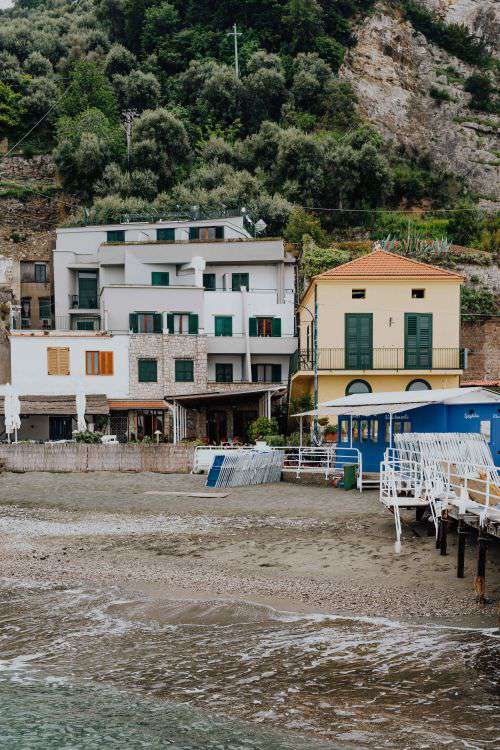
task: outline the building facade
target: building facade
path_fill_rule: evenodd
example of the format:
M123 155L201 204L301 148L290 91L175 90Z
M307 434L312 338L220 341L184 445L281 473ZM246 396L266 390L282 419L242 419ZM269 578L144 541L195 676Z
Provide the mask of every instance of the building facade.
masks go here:
M322 402L357 393L415 390L458 387L463 364L459 343L460 329L460 285L463 278L455 273L377 249L371 253L314 277L299 305L300 346L291 385L292 399L307 393L313 396L315 360L318 374L318 401ZM317 348L314 339L315 310L317 323Z
M244 215L206 220L143 222L99 227L91 226L59 229L53 257L56 331L30 337L12 333L12 383L21 394L32 394L36 382L38 395L63 389L77 378L85 378L85 393L106 393L110 408L110 430L122 440L159 436L177 439L196 436L216 443L233 439L246 440L248 424L259 415L270 415L274 403L285 394L289 376L290 359L296 349L294 309L295 289L294 258L285 252L282 239L259 239L251 236ZM111 342L115 348L113 377L94 379L80 367L92 342ZM38 350L57 338L70 340L71 375L57 379L43 371L46 355ZM32 380L23 370L27 351L32 351L38 379Z

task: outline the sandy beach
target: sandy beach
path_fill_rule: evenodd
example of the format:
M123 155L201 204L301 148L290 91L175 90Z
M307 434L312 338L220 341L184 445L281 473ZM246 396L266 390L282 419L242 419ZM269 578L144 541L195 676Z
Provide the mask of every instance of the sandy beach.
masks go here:
M378 502L376 491L357 493L333 488L290 484L230 488L226 497L192 497L188 493L205 493L204 477L180 475L5 473L0 476L0 561L3 578L73 585L116 586L124 590L145 592L154 599L177 598L243 600L264 603L290 611L309 611L379 617L416 622L436 622L464 626L497 626L500 591L500 545L491 544L488 551L487 605L477 604L473 592L476 548L472 537L466 551L466 574L464 580L456 579L456 535L450 533L448 557L441 557L423 525L416 526L411 512L404 519L402 554L394 554L393 518Z

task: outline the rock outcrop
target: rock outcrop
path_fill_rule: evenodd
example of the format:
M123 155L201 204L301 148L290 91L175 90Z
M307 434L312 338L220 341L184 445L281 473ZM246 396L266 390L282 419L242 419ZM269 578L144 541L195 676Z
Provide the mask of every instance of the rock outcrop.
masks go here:
M358 95L361 111L376 127L386 139L402 147L412 156L428 156L432 164L463 177L466 185L484 199L500 200L499 117L469 109L470 95L463 90L463 83L475 70L430 42L407 21L399 10L381 3L357 28L357 45L351 49L340 71L341 76L351 81ZM481 13L489 12L496 18L493 3L468 0L428 0L424 5L441 13L449 22L466 23L472 30ZM449 99L432 97L431 92L445 92Z

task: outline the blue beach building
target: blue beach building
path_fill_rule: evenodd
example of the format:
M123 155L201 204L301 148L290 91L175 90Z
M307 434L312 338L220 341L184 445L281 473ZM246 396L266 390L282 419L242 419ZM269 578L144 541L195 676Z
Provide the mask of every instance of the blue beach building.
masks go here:
M458 388L415 391L355 394L320 404L318 408L318 416L337 416L339 425L337 441L339 446L346 447L351 446L360 450L363 458L363 471L378 472L385 449L393 444L394 433L403 432L466 432L483 434L486 438L496 465L500 467L500 394L478 387L474 388Z

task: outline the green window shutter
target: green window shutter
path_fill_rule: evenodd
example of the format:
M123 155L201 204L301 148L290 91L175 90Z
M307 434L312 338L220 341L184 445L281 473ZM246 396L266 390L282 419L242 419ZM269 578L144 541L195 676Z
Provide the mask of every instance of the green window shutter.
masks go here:
M138 314L136 313L130 313L129 316L129 330L134 333L138 333Z
M189 239L192 240L198 239L199 235L199 229L196 227L189 227Z
M204 273L203 276L203 285L206 291L216 291L216 277L215 273Z
M189 334L198 334L198 314L194 314L190 313L189 316L189 326L188 328Z
M249 288L249 273L232 273L232 291L240 291L241 287L246 287L247 291Z
M419 314L405 313L405 369L432 369L432 314L425 313Z
M215 316L215 336L232 336L232 317L228 316Z
M154 286L169 286L169 272L152 272L151 277L153 287Z
M254 317L250 317L249 320L249 334L252 338L257 336L257 319Z
M170 334L174 334L174 314L172 313L168 313L167 316L167 329Z
M194 382L194 365L193 360L175 360L175 378L176 382Z
M371 369L373 358L373 318L372 314L355 314L345 313L345 365L346 369Z
M154 313L153 320L153 332L156 333L162 333L162 314L160 313Z
M138 382L157 382L157 360L143 359L138 359Z
M112 230L107 232L107 243L124 242L125 240L125 230Z
M165 241L170 242L175 241L175 228L162 228L156 230L157 241Z
M282 378L281 369L281 365L279 364L273 364L272 367L272 382L281 382Z
M216 227L215 228L215 235L216 239L223 239L224 237L224 226L218 226Z
M252 382L258 382L258 372L256 363L251 365Z
M281 319L279 318L273 318L272 323L272 327L271 334L272 332L272 337L281 337Z
M93 331L94 329L94 322L89 320L90 321L77 321L76 328L78 330L88 330Z
M216 382L223 383L233 383L233 367L232 363L216 363Z

